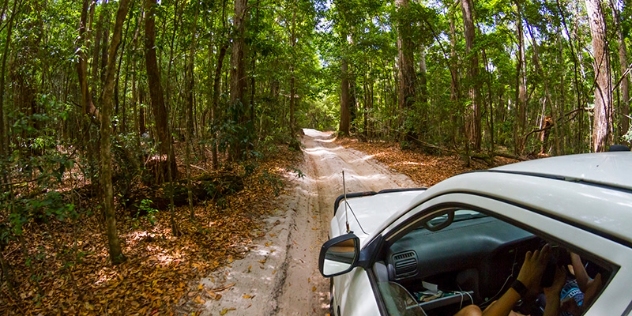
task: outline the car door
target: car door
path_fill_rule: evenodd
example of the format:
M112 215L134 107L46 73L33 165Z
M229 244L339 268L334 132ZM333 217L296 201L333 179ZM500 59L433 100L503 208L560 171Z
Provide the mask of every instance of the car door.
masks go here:
M564 222L533 209L533 205L525 206L513 202L509 203L496 199L473 194L461 193L449 193L432 198L413 208L396 219L368 243L363 251L367 252L367 249L377 249L373 243L384 241L385 245L416 225L422 220L444 208L457 206L480 210L537 234L547 239L559 242L592 255L612 265L616 271L586 315L627 315L632 308L631 299L620 294L628 292L632 274L630 264L632 260L632 252L629 247L613 240L590 231L573 226L572 223ZM380 294L374 290L378 288L377 280L372 269L355 268L351 273L335 278L337 307L343 315L377 315L384 310L384 302ZM365 253L364 257L373 257L371 253Z

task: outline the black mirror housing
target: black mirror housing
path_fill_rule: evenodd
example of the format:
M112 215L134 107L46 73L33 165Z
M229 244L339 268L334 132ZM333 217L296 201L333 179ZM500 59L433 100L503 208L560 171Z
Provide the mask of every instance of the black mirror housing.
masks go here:
M352 233L347 234L336 237L324 243L321 249L319 259L319 270L324 277L331 277L347 273L357 266L360 254L360 242L358 237Z

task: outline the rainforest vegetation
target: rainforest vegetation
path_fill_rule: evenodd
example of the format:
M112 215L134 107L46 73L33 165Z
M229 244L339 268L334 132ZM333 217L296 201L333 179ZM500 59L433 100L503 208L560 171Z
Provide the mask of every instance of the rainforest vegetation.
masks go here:
M169 235L177 238L191 233L182 225L202 221L192 207L207 200L220 209L226 209L226 197L253 183L278 189L281 181L263 162L287 149L300 152L301 127L337 131L338 137L354 136L365 142L397 142L402 149L460 156L466 164L472 159L491 162L498 156L522 159L606 150L613 144L631 144L630 87L632 64L627 54L632 44L632 6L626 0L233 0L0 0L0 305L30 307L44 302L55 280L42 267L70 275L92 251L84 247L78 230L89 229L102 238L97 242L106 251L109 264L122 264L127 258L121 242L120 222L151 226L156 212L167 214ZM60 230L75 238L55 242Z

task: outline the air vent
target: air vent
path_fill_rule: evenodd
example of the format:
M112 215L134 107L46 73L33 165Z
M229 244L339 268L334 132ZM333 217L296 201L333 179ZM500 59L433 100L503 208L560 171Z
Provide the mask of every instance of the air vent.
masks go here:
M393 255L394 264L395 272L395 277L399 279L400 278L413 276L417 274L417 261L416 254L413 250L408 252L400 253Z

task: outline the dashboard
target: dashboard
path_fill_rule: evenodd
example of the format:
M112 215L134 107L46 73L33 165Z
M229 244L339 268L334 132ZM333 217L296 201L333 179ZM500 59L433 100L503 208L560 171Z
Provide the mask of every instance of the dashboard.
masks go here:
M406 288L411 294L426 291L429 284L435 286L444 293L465 293L477 304L497 298L502 292L512 275L515 277L519 271L526 252L540 247L542 243L541 239L522 229L492 217L485 216L453 222L445 228L435 231L419 228L410 232L392 244L387 252L386 265L389 281L396 282Z

